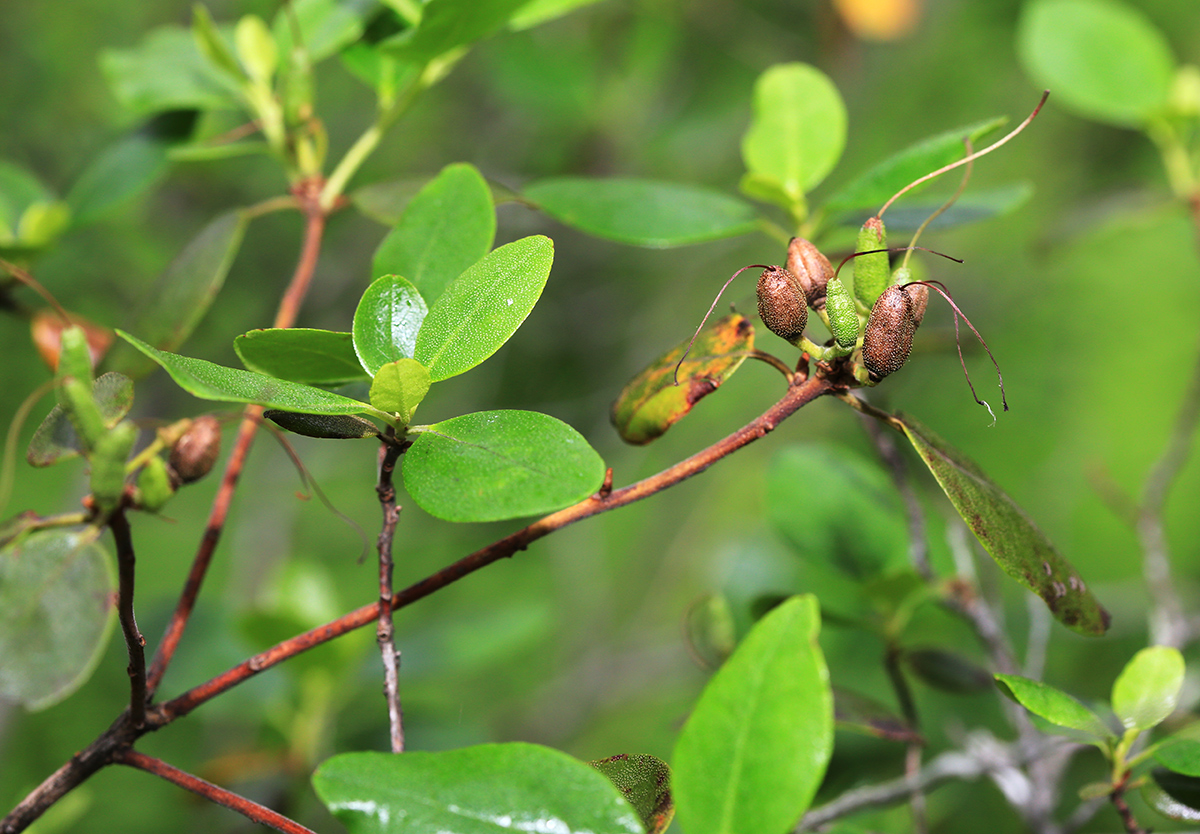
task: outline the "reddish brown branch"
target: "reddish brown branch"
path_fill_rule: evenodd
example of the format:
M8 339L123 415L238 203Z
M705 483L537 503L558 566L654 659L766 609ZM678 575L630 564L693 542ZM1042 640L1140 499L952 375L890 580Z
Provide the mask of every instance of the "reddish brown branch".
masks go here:
M395 647L392 615L393 581L393 548L394 536L399 517L393 475L396 462L401 452L401 447L392 442L380 446L380 463L377 490L383 516L383 522L378 540L379 570L379 595L377 629L377 637L385 672L384 689L388 712L392 753L402 753L404 748L403 715L399 698L398 667L398 653Z
M127 748L115 755L113 761L131 766L153 774L209 800L239 813L255 823L268 826L286 834L316 834L308 828L268 808L172 766L161 760Z
M108 524L113 534L117 554L119 585L118 596L118 615L125 641L129 658L127 670L131 684L130 707L130 719L135 728L144 725L147 695L145 653L145 640L138 628L134 612L135 558L130 527L123 506L109 517Z

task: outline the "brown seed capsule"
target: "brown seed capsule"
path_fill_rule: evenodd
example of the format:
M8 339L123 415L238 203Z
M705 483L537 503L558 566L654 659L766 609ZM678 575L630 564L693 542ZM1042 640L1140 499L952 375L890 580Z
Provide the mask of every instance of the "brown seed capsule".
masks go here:
M769 266L762 272L757 286L758 308L761 319L771 331L792 344L798 343L807 323L808 308L805 294L797 278L788 270L779 266Z
M928 291L924 286L894 285L887 288L879 297L873 307L864 332L862 351L862 358L872 380L876 382L900 369L905 363L910 353L915 332L919 324L917 291L924 288L926 300ZM925 305L921 302L919 314L923 315Z
M220 451L221 435L220 423L217 418L211 415L203 415L194 419L191 425L175 443L172 448L169 459L170 470L181 484L189 484L201 478L211 470Z
M801 238L792 238L789 244L786 267L791 273L796 276L805 295L809 306L816 310L824 309L826 302L826 286L835 274L829 260L808 240Z

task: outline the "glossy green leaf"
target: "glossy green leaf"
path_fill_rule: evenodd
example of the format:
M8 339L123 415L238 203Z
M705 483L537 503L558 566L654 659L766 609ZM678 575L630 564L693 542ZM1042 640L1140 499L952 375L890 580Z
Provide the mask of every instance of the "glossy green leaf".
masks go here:
M361 439L380 435L376 425L355 415L337 414L309 414L271 410L265 410L263 416L286 430L305 436L324 439Z
M226 367L202 360L160 351L118 329L117 334L165 369L178 385L193 395L202 399L227 402L254 403L278 410L325 414L347 414L372 413L382 417L368 404L317 388L256 373Z
M1065 625L1083 634L1102 635L1107 629L1111 617L1095 598L1071 565L1006 493L1000 490L976 465L915 419L905 415L896 415L897 421L958 512L988 552L1006 573L1042 598L1056 618Z
M1200 777L1200 741L1188 738L1174 738L1165 740L1154 754L1154 758L1163 766L1174 772L1193 777Z
M673 788L680 825L689 834L757 834L788 831L808 807L824 773L833 746L833 706L826 665L817 640L821 618L815 596L794 597L775 608L756 624L735 652L710 681L680 734L673 757Z
M1090 118L1122 125L1137 126L1166 109L1176 63L1166 38L1140 10L1114 0L1036 0L1025 5L1018 28L1017 43L1019 55L1027 71L1039 86L1050 88L1054 98Z
M139 45L127 50L108 50L101 57L101 66L115 96L123 106L139 114L146 114L179 109L217 109L237 107L239 100L235 91L201 54L190 30L177 26L165 26L150 31Z
M372 275L402 275L416 287L428 303L435 302L449 283L491 250L496 230L496 219L490 189L480 173L471 165L459 163L448 166L416 195L408 205L400 221L379 246L374 256Z
M469 45L494 33L504 26L528 0L428 0L422 7L421 23L414 29L407 30L382 42L380 48L412 63L424 63L458 48Z
M30 442L26 456L31 465L40 467L77 456L82 450L82 444L70 420L60 405L56 404L35 432ZM127 415L133 404L134 393L132 380L122 374L111 372L99 376L93 384L92 395L105 427L111 429Z
M755 210L741 200L713 190L697 186L649 180L618 179L556 178L535 182L524 189L524 196L560 222L595 236L628 244L649 247L679 246L744 234L754 230L758 219Z
M1141 792L1144 799L1156 812L1170 819L1194 822L1200 822L1200 779L1160 768L1156 768L1151 771L1153 781L1144 785Z
M99 532L95 527L79 531L58 530L34 532L0 549L0 658L0 696L34 710L45 708L66 698L89 677L102 656L114 623L116 580L112 558L98 542Z
M373 379L370 389L370 399L373 406L383 411L398 414L403 424L408 424L414 411L427 394L431 384L429 373L426 367L408 357L382 366Z
M862 694L838 687L833 687L834 715L838 728L853 730L887 740L908 743L923 743L923 739L904 719L882 704Z
M754 345L754 328L747 317L733 313L706 326L697 337L685 361L679 366L677 386L675 368L691 340L685 340L655 360L625 386L612 406L611 420L623 440L634 444L645 444L660 436L690 411L698 401L714 391L739 368Z
M1033 713L1056 725L1081 732L1096 741L1111 739L1114 735L1094 712L1065 692L1043 683L1016 675L996 674L995 678L1002 692Z
M287 15L294 14L310 61L314 63L335 54L340 50L361 37L367 22L381 7L379 0L295 0L291 5L291 9L280 9L273 22L272 29L281 56L288 56L293 48L292 28Z
M528 315L540 296L550 272L554 252L552 240L538 235L523 238L494 250L470 267L451 283L430 309L420 330L412 357L429 368L432 381L437 382L467 371L484 361L508 340Z
M355 380L369 378L360 363L354 349L352 334L305 328L274 328L249 331L235 339L234 348L246 368L252 371L292 381L316 385L338 385Z
M407 279L394 275L384 275L372 282L359 301L353 320L353 347L362 366L373 376L384 365L402 358L412 358L420 329L428 313L425 301L419 291Z
M575 503L596 492L605 476L605 463L581 435L570 426L550 416L533 412L501 410L469 414L417 429L419 436L404 457L403 474L406 488L417 504L430 514L453 522L490 521L547 513Z
M1145 730L1155 726L1167 718L1177 706L1184 676L1185 664L1182 656L1176 648L1165 646L1153 646L1141 650L1132 658L1115 681L1112 692L1112 708L1118 718L1127 729Z
M845 107L838 90L824 73L808 64L791 63L772 66L756 80L753 101L753 119L742 141L742 155L748 174L763 181L776 184L792 203L803 203L804 195L823 180L840 158L845 144L847 119Z
M670 770L666 763L652 755L642 754L621 754L589 763L613 783L637 813L647 834L661 834L670 823L674 815L674 807L670 789Z
M899 190L915 180L966 156L964 138L969 138L976 150L980 148L980 140L1007 122L1005 116L978 122L932 136L910 146L875 165L835 193L825 204L826 211L834 214L852 210L877 210ZM893 216L889 213L888 224L892 224Z
M378 752L358 752L339 755L325 761L313 774L313 785L319 797L351 834L394 834L403 831L455 834L508 834L515 831L567 834L641 834L642 828L633 810L604 775L561 752L531 744L513 743L483 745L439 752L407 752L402 755Z

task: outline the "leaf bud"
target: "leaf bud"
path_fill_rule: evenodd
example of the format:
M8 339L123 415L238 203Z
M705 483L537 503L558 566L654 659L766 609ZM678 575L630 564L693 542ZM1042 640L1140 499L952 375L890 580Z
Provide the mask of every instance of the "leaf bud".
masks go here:
M917 315L916 291L924 286L894 285L887 288L879 297L873 307L865 329L862 350L862 358L872 380L876 382L900 369L905 363L911 351L913 338L919 323Z
M886 233L882 220L876 216L868 219L861 228L857 238L855 252L872 252L872 254L854 257L854 294L866 306L871 308L891 282L888 254L879 250L887 248Z
M192 420L191 425L172 446L169 459L169 466L178 484L189 484L201 478L211 470L220 451L221 429L219 420L211 415L202 415Z
M859 336L861 324L855 301L851 292L838 277L828 282L827 289L826 309L831 331L838 345L847 349L855 345Z
M786 267L798 280L807 300L809 306L815 310L823 309L826 304L826 286L834 276L834 271L830 262L810 241L802 238L792 238L789 244Z
M122 421L106 432L96 441L91 457L90 487L93 499L98 507L105 511L115 509L120 502L124 489L126 462L137 438L138 430L130 421Z
M779 266L769 266L762 272L757 287L758 309L761 319L771 331L790 343L795 344L799 341L807 324L808 312L807 298L797 277L787 269Z
M161 457L153 456L143 466L137 478L138 502L142 509L152 512L156 512L162 508L175 492L175 486L172 482L166 463Z

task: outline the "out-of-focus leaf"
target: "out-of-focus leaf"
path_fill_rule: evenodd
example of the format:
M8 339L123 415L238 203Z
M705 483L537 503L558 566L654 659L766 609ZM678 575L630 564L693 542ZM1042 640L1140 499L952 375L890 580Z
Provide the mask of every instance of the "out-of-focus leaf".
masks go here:
M787 831L807 809L821 781L832 750L834 716L828 673L818 642L820 615L815 596L797 596L778 606L757 623L723 667L713 676L680 734L673 756L673 791L682 828L690 834L751 834Z
M359 362L354 349L352 334L305 328L275 328L249 331L235 339L234 349L248 370L292 381L315 385L337 385L370 377Z
M661 834L670 823L674 815L674 807L670 790L670 769L666 763L652 755L642 754L621 754L588 763L605 775L617 788L637 813L647 834Z
M525 320L540 297L552 265L554 250L552 241L547 237L536 235L523 238L496 249L471 266L452 282L430 309L421 327L412 356L430 370L432 381L437 382L465 372L487 359L506 342Z
M705 597L690 606L686 614L685 625L685 636L695 657L710 668L718 668L732 653L738 644L733 612L727 597L718 593Z
M560 222L595 236L633 245L659 248L685 245L744 234L755 230L758 218L754 208L738 199L710 189L689 185L647 180L622 179L556 178L534 182L524 190L524 196Z
M996 674L995 678L1001 691L1034 714L1056 725L1078 731L1086 735L1093 744L1114 738L1114 734L1093 711L1068 694L1046 684L1016 675Z
M913 671L922 681L935 688L954 694L975 694L990 690L993 685L992 676L987 670L957 653L934 648L904 650L903 657Z
M976 465L915 419L901 414L894 418L928 467L958 512L988 552L1006 573L1042 598L1056 618L1065 625L1083 634L1102 635L1108 628L1110 616L1088 589L1075 570L1008 495L998 488Z
M313 775L313 784L319 797L351 834L392 834L400 830L438 832L449 834L496 834L508 830L554 834L643 834L638 817L611 782L593 768L558 751L525 743L483 745L439 752L408 752L402 755L376 752L345 753L326 760Z
M531 28L564 15L580 7L596 2L596 0L528 0L510 17L509 28L515 31Z
M1115 681L1112 692L1112 709L1126 729L1145 730L1158 725L1171 714L1177 706L1184 676L1185 664L1181 654L1176 648L1165 646L1153 646L1141 650L1132 658Z
M748 176L761 182L772 183L789 199L785 208L804 203L805 194L823 180L840 158L845 144L847 119L845 107L838 90L824 73L808 64L790 63L772 66L756 80L753 99L754 117L742 141L742 153Z
M57 372L62 346L62 331L69 326L83 329L92 367L97 366L105 355L114 338L111 330L70 312L65 323L60 311L52 308L43 308L33 313L30 322L31 338L40 356L51 370Z
M1187 738L1175 738L1166 740L1155 752L1155 759L1162 765L1172 771L1193 777L1200 777L1200 741Z
M373 423L353 415L338 414L334 415L318 414L307 414L283 411L268 410L262 415L286 430L305 436L326 439L360 439L379 435L378 429Z
M373 379L370 390L370 399L373 406L383 411L398 414L402 423L407 424L411 419L414 411L427 394L431 384L428 370L421 364L410 358L404 358L382 366Z
M877 210L899 190L915 180L965 156L966 152L964 138L969 138L977 150L981 139L1007 122L1005 116L978 122L932 136L910 146L875 165L835 193L825 204L826 211L833 213L855 210ZM890 227L894 215L889 214L888 223Z
M279 410L321 414L347 414L370 413L380 417L386 417L366 403L351 399L322 389L256 373L226 367L202 360L160 351L118 329L117 334L165 369L181 388L202 399L229 402L254 403Z
M73 425L60 405L55 405L31 438L26 457L30 465L42 467L76 456L82 451L82 445ZM122 420L132 407L134 395L132 380L122 374L111 372L98 376L93 385L93 396L106 427L110 429Z
M1028 201L1034 192L1032 183L1022 181L993 188L968 191L929 223L928 229L944 229L982 221L1011 213ZM890 232L912 231L919 227L944 205L944 199L894 206L888 210L885 221ZM848 215L843 218L846 223L857 223L860 218L854 215Z
M449 165L422 189L408 205L400 221L380 245L375 254L372 267L372 276L403 275L420 293L427 303L436 302L448 283L491 251L496 229L496 219L490 189L480 173L471 165L460 163Z
M74 692L91 674L102 655L112 630L116 579L112 558L98 542L99 530L91 528L81 531L56 530L35 532L0 549L0 658L0 695L36 711L58 702Z
M833 687L834 715L838 726L868 734L886 740L910 743L924 743L921 735L911 728L905 720L880 703L864 695L838 687Z
M276 16L272 27L280 55L288 56L293 48L292 27L288 18L289 14L294 14L310 61L315 63L332 55L361 37L366 23L381 7L379 0L294 0L289 7L281 8Z
M1121 125L1138 126L1167 108L1176 63L1166 38L1140 10L1112 0L1039 0L1025 4L1018 27L1017 40L1018 53L1026 69L1038 85L1052 89L1055 98L1089 118Z
M353 347L361 365L373 376L382 366L400 359L412 357L419 333L428 311L425 300L416 288L406 279L396 275L384 275L372 282L359 301L353 320Z
M108 50L101 57L101 67L117 99L122 105L139 114L182 109L227 109L239 106L238 94L202 56L190 31L180 26L165 26L150 31L139 45L127 50Z
M658 358L626 385L612 406L611 420L621 437L628 443L645 444L658 437L689 412L698 401L714 391L739 368L754 345L754 329L748 318L739 314L732 314L706 326L697 337L687 358L678 369L679 385L675 385L675 367L688 345L685 340Z
M0 159L0 244L11 243L19 220L29 205L38 202L52 202L55 196L32 174L21 167Z
M399 223L407 206L419 191L429 182L425 178L404 178L373 183L359 187L348 194L352 203L365 215L390 227Z
M1200 822L1200 779L1160 768L1155 768L1150 772L1153 780L1142 787L1142 796L1156 812L1170 819L1194 822Z
M413 430L420 434L404 457L403 472L406 489L420 507L432 515L449 521L466 522L492 521L548 513L584 499L600 488L606 469L603 460L576 430L551 416L534 412L501 410L469 414Z
M414 29L403 32L382 42L379 47L411 63L423 63L484 38L504 27L526 0L429 0L423 5L420 24Z

